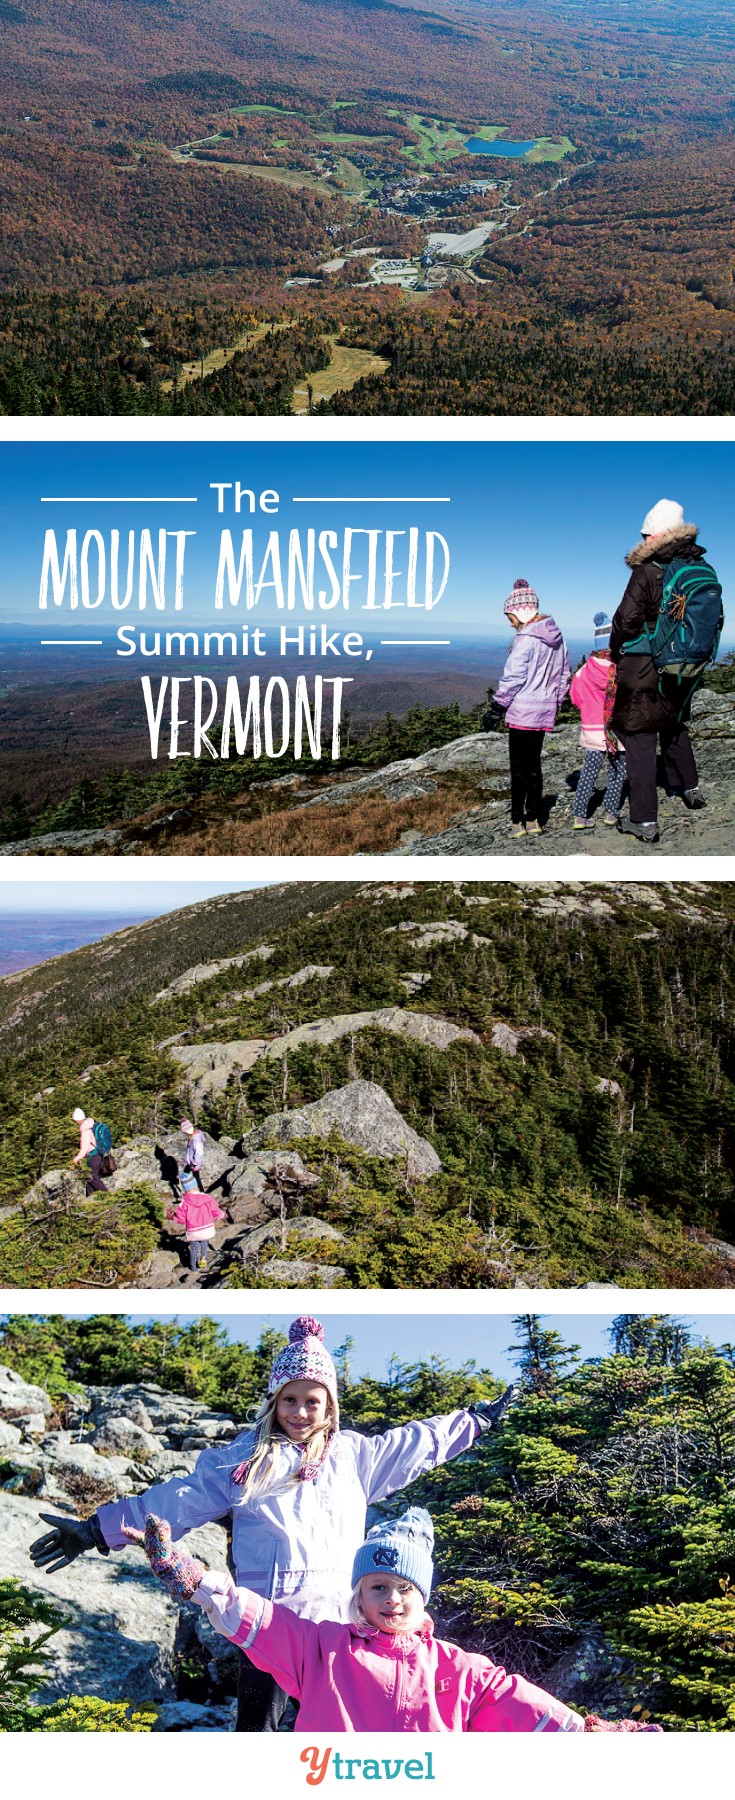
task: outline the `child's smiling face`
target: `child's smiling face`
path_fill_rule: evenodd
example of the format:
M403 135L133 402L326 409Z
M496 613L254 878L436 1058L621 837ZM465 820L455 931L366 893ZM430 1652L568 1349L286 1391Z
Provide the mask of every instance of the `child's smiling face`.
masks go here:
M322 1384L302 1379L297 1379L286 1384L279 1392L276 1402L276 1416L278 1424L287 1437L295 1443L305 1442L314 1431L327 1423L329 1407L329 1396L327 1390Z
M389 1633L407 1633L417 1630L423 1621L425 1610L424 1599L418 1588L406 1578L382 1572L363 1577L360 1588L360 1604L367 1623L375 1629Z

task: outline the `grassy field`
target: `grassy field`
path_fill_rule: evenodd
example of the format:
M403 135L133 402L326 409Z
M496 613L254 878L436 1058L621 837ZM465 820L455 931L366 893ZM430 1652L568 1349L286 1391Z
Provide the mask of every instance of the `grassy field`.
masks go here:
M299 117L298 113L292 109L286 109L272 105L261 103L235 106L229 109L234 115L243 115L255 113L272 113L280 116L293 117Z
M560 141L554 141L548 138L542 137L536 141L534 147L522 160L527 163L535 164L560 162L576 148L569 138L565 137Z
M462 153L464 149L464 135L453 122L434 119L428 122L423 115L413 114L407 117L407 125L420 139L419 145L407 146L404 153L408 160L430 169ZM400 117L405 116L395 111L391 116Z
M364 376L385 373L390 365L388 360L372 352L339 345L336 336L330 336L329 341L332 348L332 357L328 366L304 377L294 388L292 407L292 412L300 417L309 413L309 387L314 403L331 398L335 392L348 391Z
M369 146L380 144L388 144L392 141L389 135L372 135L346 132L332 132L328 133L318 132L319 141L335 145L354 144Z

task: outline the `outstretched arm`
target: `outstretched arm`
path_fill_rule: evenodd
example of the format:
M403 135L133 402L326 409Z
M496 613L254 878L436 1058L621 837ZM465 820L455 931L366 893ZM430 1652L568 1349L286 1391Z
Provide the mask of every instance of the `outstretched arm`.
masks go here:
M55 1515L42 1512L39 1517L53 1529L34 1540L30 1547L30 1555L35 1567L52 1575L67 1566L88 1550L96 1548L103 1555L109 1554L109 1547L102 1533L96 1516L83 1520L63 1515Z
M444 1416L413 1422L373 1437L358 1437L358 1464L368 1503L377 1502L401 1488L427 1470L441 1465L466 1451L479 1437L499 1424L513 1399L515 1391L511 1386L498 1401L480 1401Z
M227 1572L207 1571L201 1561L179 1550L173 1542L167 1521L148 1515L143 1530L128 1527L124 1533L128 1541L141 1544L153 1572L178 1604L192 1601L204 1610L215 1630L244 1651L256 1666L275 1676L281 1686L297 1699L301 1697L306 1659L312 1663L319 1653L320 1627L312 1621L301 1619L287 1607L274 1604L246 1588L236 1586Z

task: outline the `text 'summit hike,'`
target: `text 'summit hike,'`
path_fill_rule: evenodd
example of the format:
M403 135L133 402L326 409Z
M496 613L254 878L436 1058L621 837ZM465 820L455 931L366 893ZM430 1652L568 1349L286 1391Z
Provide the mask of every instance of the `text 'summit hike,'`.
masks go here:
M315 614L357 611L377 615L405 608L431 613L445 594L450 570L450 545L441 533L411 525L402 530L353 526L280 530L253 525L220 530L209 597L196 593L197 609L209 602L215 613L240 608L236 630L141 629L129 624L117 625L114 634L119 657L257 659L332 659L342 667L371 661L377 641L358 630L332 629ZM355 682L354 674L296 676L256 673L244 681L231 674L220 684L207 675L140 676L152 760L166 749L168 757L229 758L232 740L237 754L339 759L344 690ZM128 610L181 613L185 611L188 545L198 534L193 530L92 528L82 533L72 527L45 531L39 590L39 608L94 612L109 605L114 615ZM218 513L277 514L281 498L275 489L256 490L222 482L210 484ZM240 622L257 607L294 616L289 624Z

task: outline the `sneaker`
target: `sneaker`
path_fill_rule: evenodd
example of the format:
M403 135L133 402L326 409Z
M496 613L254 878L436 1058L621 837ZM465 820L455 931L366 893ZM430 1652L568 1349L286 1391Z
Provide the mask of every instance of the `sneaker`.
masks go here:
M522 823L513 823L510 828L509 835L511 839L518 839L523 838L526 834L526 826Z
M526 821L526 835L542 835L542 828L540 824L537 820Z
M620 815L605 812L603 816L603 825L607 827L614 828L618 826Z
M596 822L594 816L584 818L574 817L573 824L574 831L589 829L594 829Z
M700 810L706 807L706 801L700 787L696 787L683 790L683 798L685 806L690 810Z
M656 821L638 823L626 818L619 817L617 821L617 828L621 833L632 835L641 841L649 843L659 842L659 835L658 826Z

